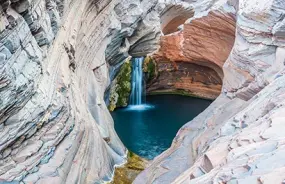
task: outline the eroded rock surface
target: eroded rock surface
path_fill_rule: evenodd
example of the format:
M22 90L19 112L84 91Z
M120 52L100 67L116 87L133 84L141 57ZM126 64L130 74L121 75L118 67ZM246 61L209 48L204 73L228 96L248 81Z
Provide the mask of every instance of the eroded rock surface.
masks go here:
M194 64L185 62L177 62L174 64L171 62L163 62L161 61L156 63L157 75L151 79L148 83L147 88L147 93L152 94L175 94L195 96L201 98L211 99L215 99L220 94L222 85L222 81L219 75L213 69L199 65Z
M222 67L229 55L233 46L235 38L235 29L236 19L234 9L231 5L223 6L219 6L199 14L199 10L208 6L209 1L204 1L202 4L196 3L189 4L182 2L171 6L171 3L167 4L171 7L162 15L162 28L165 35L161 37L159 50L152 56L158 64L159 70L163 72L160 78L156 79L156 83L148 89L151 92L157 92L180 91L197 96L215 99L220 93L222 83L221 83L223 76ZM206 79L202 84L201 79L197 81L193 80L193 77L198 79L197 75L201 76L206 75L210 79ZM189 71L198 68L194 71L196 75L190 72L187 72L181 75L181 67L185 68ZM216 74L206 68L202 71L203 66L210 68L218 73ZM169 83L173 83L173 85L165 85L163 81L169 81ZM217 80L217 75L221 78ZM192 67L199 65L201 67ZM194 18L190 18L195 14ZM170 70L168 66L172 66Z
M7 182L12 181L26 183L99 183L111 179L115 164L122 164L126 158L126 150L115 133L112 119L104 101L104 93L122 62L127 57L130 47L133 53L138 50L144 55L155 50L159 33L156 28L159 23L159 17L155 9L156 1L131 1L103 0L99 1L79 0L0 0L0 7L0 148L0 182Z
M195 14L190 23L205 16L212 16L211 12L221 9L231 10L236 18L236 34L235 43L223 68L224 74L222 93L204 112L180 129L170 148L155 159L150 166L137 177L134 183L193 183L197 184L212 183L284 183L285 179L284 172L284 135L284 104L284 67L285 53L284 32L285 2L280 0L254 0L250 1L240 0L239 2L231 1L200 1L203 5L211 4L209 9L199 9ZM193 37L201 32L196 32Z
M97 1L83 0L0 0L0 178L0 182L43 183L99 183L109 180L112 176L115 164L122 164L126 159L126 150L114 131L113 122L104 100L104 95L108 97L108 88L118 72L123 60L129 56L142 56L155 51L162 30L165 34L161 40L161 46L154 56L160 65L166 63L173 69L173 76L200 71L205 67L211 68L212 76L223 78L222 93L211 106L191 122L182 127L174 141L171 148L155 159L147 169L136 179L135 183L219 183L279 183L284 182L284 112L284 100L285 20L285 4L283 0L218 0L186 1L168 0L162 1L138 0L103 0ZM190 78L174 82L174 88L187 88ZM211 85L218 81L216 87L221 85L221 81L210 78ZM197 78L206 81L206 74Z

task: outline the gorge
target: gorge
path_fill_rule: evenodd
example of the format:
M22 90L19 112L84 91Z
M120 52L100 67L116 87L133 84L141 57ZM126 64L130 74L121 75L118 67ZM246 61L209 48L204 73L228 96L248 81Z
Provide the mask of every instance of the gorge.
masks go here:
M110 97L110 101L114 100L114 93L117 94L117 102L116 107L118 104L118 99L123 96L127 96L126 103L123 108L116 109L108 108L113 110L111 113L114 120L115 129L120 138L128 150L143 158L151 160L170 147L172 141L176 133L186 122L191 120L208 107L212 101L184 96L174 95L163 95L163 93L167 94L167 92L160 93L159 95L146 96L146 85L152 85L152 80L149 79L151 74L150 65L154 60L148 57L139 57L126 60L128 67L131 68L131 77L125 78L121 77L122 73L120 72L116 84L119 89L125 83L131 84L131 90L128 95L122 94L126 91L118 90L112 90ZM154 70L158 70L156 66L153 66ZM123 82L119 82L122 80L126 80Z
M281 0L80 0L0 0L0 183L53 183L57 184L68 183L103 183L111 181L116 167L127 162L128 151L118 136L110 111L118 112L128 105L128 100L131 93L131 58L145 57L141 69L146 75L146 93L160 98L165 94L181 94L187 96L179 96L171 107L162 106L169 110L187 111L189 96L215 100L204 111L187 118L188 123L175 124L176 127L157 125L157 128L179 129L174 138L169 148L154 158L132 182L136 184L185 183L203 184L208 183L285 183L284 129L285 81L284 70L285 62L285 1ZM128 123L124 130L130 131L132 124Z

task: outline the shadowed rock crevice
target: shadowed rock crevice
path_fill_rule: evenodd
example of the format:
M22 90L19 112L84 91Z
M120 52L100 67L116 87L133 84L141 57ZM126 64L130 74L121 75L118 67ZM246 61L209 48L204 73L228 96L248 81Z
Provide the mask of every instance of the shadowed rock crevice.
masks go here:
M148 81L147 90L147 94L177 94L195 96L202 98L211 99L215 99L220 93L222 85L222 81L220 77L217 72L212 69L211 68L195 64L183 62L162 62L162 61L156 64L157 75L150 80L152 81Z

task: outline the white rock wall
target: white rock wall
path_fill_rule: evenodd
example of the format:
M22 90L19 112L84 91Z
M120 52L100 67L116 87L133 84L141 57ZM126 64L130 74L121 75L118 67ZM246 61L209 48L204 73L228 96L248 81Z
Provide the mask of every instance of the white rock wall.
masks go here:
M155 1L131 1L103 0L99 1L79 0L0 0L1 15L0 20L0 176L0 182L16 181L24 183L99 183L110 179L114 169L114 165L124 163L126 150L115 133L112 119L104 101L104 93L110 82L110 74L114 75L113 68L121 63L128 54L129 48L135 45L146 49L143 54L153 51L157 42L158 35L147 40L152 44L142 45L138 42L147 34L160 35L156 27L159 22L158 14L154 11ZM108 54L107 47L112 49L112 55ZM129 47L125 47L122 41L128 42ZM149 14L153 14L153 20L149 21ZM144 32L137 28L145 26ZM116 42L119 36L121 40Z
M144 55L155 50L160 33L159 13L165 13L165 8L174 4L195 12L193 19L205 16L212 10L236 13L237 25L235 45L224 67L225 78L222 94L211 106L191 122L185 125L178 133L171 148L155 159L150 167L136 179L135 183L223 183L280 183L284 181L284 133L283 129L284 59L285 5L283 0L242 0L238 2L233 0L174 1L152 1L148 0L136 1L102 0L98 1L80 0L0 0L0 161L0 181L16 181L24 183L98 183L108 180L112 176L114 165L124 163L126 150L118 138L113 127L113 121L104 102L104 94L124 58L130 55Z

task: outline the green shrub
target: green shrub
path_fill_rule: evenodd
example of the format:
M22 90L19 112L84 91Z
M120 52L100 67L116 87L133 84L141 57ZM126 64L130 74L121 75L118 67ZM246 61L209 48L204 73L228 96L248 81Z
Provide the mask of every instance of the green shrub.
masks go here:
M154 59L149 56L147 56L144 61L143 70L146 74L147 72L147 82L149 82L153 80L155 78L156 78L157 73L156 70L156 64Z
M109 102L110 100L109 109L111 111L112 111L117 107L124 107L128 105L128 102L131 91L131 62L129 58L128 58L121 67L121 68L117 76L113 82L110 93Z

